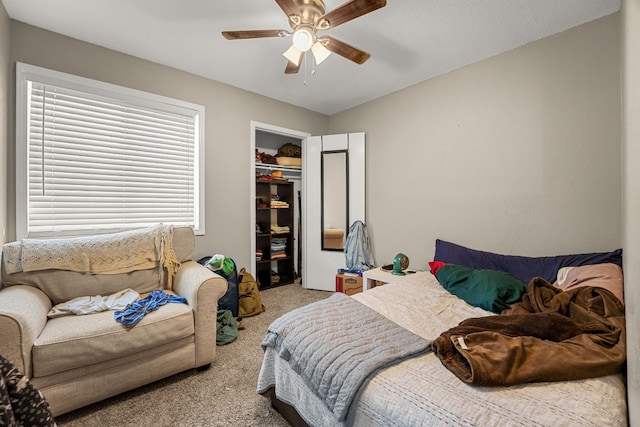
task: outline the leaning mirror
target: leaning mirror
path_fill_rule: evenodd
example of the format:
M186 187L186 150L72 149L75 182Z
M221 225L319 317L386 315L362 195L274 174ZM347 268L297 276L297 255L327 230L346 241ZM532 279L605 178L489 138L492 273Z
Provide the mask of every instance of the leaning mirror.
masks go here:
M344 150L323 152L321 158L321 216L322 250L335 251L343 251L346 234L348 230L348 152Z

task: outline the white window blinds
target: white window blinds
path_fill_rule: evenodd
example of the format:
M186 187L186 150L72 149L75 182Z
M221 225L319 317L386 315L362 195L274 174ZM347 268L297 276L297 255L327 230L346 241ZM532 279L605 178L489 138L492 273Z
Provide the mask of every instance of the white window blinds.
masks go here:
M183 102L155 96L67 75L62 76L70 82L49 78L27 71L24 81L26 105L26 117L24 141L17 144L26 144L25 163L16 166L26 168L25 237L84 234L144 227L159 223L190 226L200 230L200 154L201 123L204 107L187 105ZM81 80L79 85L73 79Z

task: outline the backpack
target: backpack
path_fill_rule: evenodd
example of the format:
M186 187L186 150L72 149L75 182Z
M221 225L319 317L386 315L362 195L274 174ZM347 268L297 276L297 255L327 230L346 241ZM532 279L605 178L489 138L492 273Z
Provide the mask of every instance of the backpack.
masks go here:
M228 285L227 292L218 300L218 310L230 310L234 318L239 316L239 312L238 273L235 264L231 258L224 258L227 260L231 260L233 267L229 275L224 274L222 269L215 272L226 279ZM202 258L197 262L205 267L211 258L210 256Z
M247 317L257 315L266 310L265 306L262 303L261 297L257 283L252 275L243 268L242 268L239 274L240 280L238 287L239 297L239 317Z

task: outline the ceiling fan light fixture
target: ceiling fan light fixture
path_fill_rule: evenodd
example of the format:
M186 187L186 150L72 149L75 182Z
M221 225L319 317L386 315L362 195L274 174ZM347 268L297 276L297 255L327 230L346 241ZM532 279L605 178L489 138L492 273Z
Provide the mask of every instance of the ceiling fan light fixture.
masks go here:
M314 57L313 64L321 64L332 52L357 64L362 64L370 58L370 54L347 44L328 35L317 36L317 32L331 29L386 6L387 0L349 0L327 13L324 0L275 0L278 5L288 18L289 30L279 29L222 31L222 36L229 40L235 40L278 37L292 37L292 44L283 55L288 59L284 74L293 74L298 73L307 51L311 50ZM314 67L311 74L315 73Z
M296 29L293 35L293 44L299 51L304 52L308 51L312 46L314 42L314 36L311 30L305 27Z
M300 64L300 61L302 57L301 53L302 53L295 45L291 45L289 49L285 52L283 54L284 57L292 63L297 66L301 65Z
M331 51L326 48L321 42L317 41L312 45L311 49L315 59L316 63L319 64L323 62L331 53Z

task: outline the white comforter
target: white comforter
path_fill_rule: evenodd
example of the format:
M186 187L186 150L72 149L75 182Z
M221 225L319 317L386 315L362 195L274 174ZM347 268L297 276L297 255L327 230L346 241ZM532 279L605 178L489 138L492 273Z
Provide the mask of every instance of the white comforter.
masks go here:
M472 387L462 382L446 369L432 353L407 360L379 372L363 388L353 403L352 418L341 424L298 376L271 348L266 350L258 382L258 390L262 391L275 384L278 399L294 406L307 423L313 426L435 426L439 425L456 426L627 426L625 384L621 374L579 381L528 384L511 387ZM353 297L416 334L427 339L433 339L466 318L492 315L481 309L472 307L443 289L430 273L424 272L403 279L402 283L393 283L364 292Z

